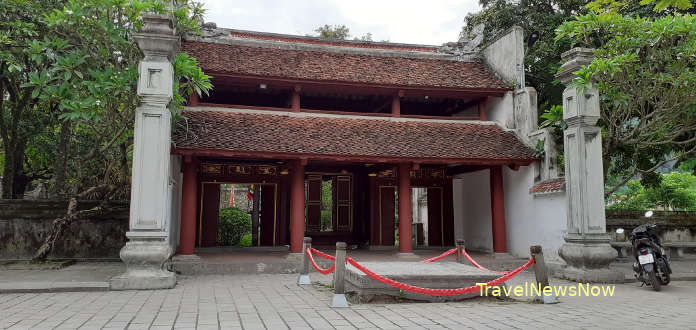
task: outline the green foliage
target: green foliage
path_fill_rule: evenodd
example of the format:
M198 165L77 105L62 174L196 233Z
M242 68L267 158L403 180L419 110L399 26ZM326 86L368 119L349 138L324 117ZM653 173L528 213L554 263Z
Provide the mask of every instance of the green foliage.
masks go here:
M251 217L247 213L237 208L224 208L219 211L218 232L218 244L224 246L232 246L240 244L245 235L251 235L251 226L252 228ZM251 239L249 239L250 244Z
M541 128L550 127L554 127L563 130L568 126L563 119L563 107L559 105L554 105L544 111L540 117L544 119L540 125Z
M328 180L326 181L322 181L322 185L321 218L321 231L331 231L333 226L333 181Z
M0 94L11 93L7 102L0 101L0 132L9 138L3 138L3 149L13 166L6 166L3 184L26 177L25 181L41 178L58 187L67 184L70 191L77 192L98 184L107 182L121 186L127 191L132 151L134 109L137 105L137 65L142 55L132 36L143 26L143 14L149 12L173 14L177 34L198 33L203 11L201 3L194 1L176 1L173 9L168 9L162 0L98 0L38 1L10 0L0 2ZM173 62L175 69L174 99L171 108L176 115L191 93L207 93L212 87L208 76L203 74L195 59L180 53Z
M632 180L628 182L624 188L616 192L610 196L608 208L613 209L639 210L658 209L681 211L692 211L696 210L696 176L687 173L673 172L668 174L656 174L660 176L659 183L647 186L641 183L641 180Z
M554 40L556 28L574 15L585 11L584 6L587 0L541 0L525 1L503 0L479 0L479 4L484 8L481 12L468 15L465 19L465 25L459 36L466 37L480 24L484 24L483 43L487 44L497 35L516 25L522 27L526 39L533 33L537 33L540 38L530 47L525 43L525 60L526 84L537 89L539 109L548 109L553 105L562 103L562 94L564 87L555 80L554 75L562 64L560 55L570 48L569 43L565 41L558 42Z
M346 40L351 38L350 30L347 26L343 25L332 25L326 24L314 30L315 33L318 33L314 36L324 39L335 40ZM360 41L373 41L371 32L359 37L354 37L353 40Z
M319 38L334 40L344 40L349 38L350 36L349 28L344 25L332 25L326 24L314 30Z
M637 174L642 174L646 184L656 183L657 177L650 174L672 159L679 161L686 161L693 157L696 151L696 60L696 16L689 14L671 14L647 18L630 16L622 13L628 7L613 1L589 4L594 11L562 24L557 30L557 40L565 40L577 45L596 48L594 61L576 72L576 84L598 88L601 105L601 123L603 130L603 153L605 165L612 164L608 171L622 176L615 189Z

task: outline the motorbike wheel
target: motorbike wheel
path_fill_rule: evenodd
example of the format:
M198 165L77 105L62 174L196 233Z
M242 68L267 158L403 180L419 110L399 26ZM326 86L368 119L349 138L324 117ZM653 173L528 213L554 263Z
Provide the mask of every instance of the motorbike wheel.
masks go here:
M660 281L662 285L668 285L670 282L671 281L670 276L669 274L662 274L664 275L660 276Z
M648 273L648 276L650 284L652 287L654 291L660 291L661 289L661 283L660 278L659 280L655 271L653 271Z

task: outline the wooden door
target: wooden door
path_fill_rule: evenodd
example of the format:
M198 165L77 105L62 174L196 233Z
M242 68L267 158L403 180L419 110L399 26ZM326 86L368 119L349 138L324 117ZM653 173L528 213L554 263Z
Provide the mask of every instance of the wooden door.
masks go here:
M443 246L443 189L440 187L427 188L427 200L428 222L428 246Z
M334 230L341 232L348 232L352 231L353 218L352 177L345 175L338 175L334 182L334 207L335 225Z
M198 246L205 247L217 246L218 221L220 202L220 184L214 183L204 183L202 186L202 198L201 209L202 207L201 218L199 224L199 235Z
M306 232L321 232L321 210L322 202L321 198L322 192L322 179L321 175L308 175L306 180L307 184L306 203Z
M277 198L276 184L262 184L260 192L260 222L261 231L260 236L260 246L273 246L277 245L277 237L276 233L278 227L276 213L277 208L276 204Z
M379 232L378 235L379 241L376 245L382 245L391 246L395 245L395 187L391 186L379 186L379 194L378 219L379 223L378 228Z

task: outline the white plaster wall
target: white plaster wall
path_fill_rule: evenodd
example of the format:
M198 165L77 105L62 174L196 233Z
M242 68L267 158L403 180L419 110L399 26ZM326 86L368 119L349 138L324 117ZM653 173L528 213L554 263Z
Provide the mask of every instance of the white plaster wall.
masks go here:
M515 128L514 105L514 92L511 91L506 93L503 97L498 98L496 97L491 99L486 105L487 119L491 121L498 121L504 128L513 129Z
M169 187L170 213L171 217L169 223L168 240L174 252L178 251L180 239L180 220L183 174L181 171L181 156L175 155L170 155L170 178Z
M525 86L524 77L522 73L524 69L524 39L522 27L517 26L513 26L512 28L502 33L492 42L483 49L481 53L485 62L504 82L519 88Z
M558 260L557 251L564 242L563 237L566 227L566 193L559 193L544 195L534 195L529 193L529 188L533 185L534 173L532 166L523 166L518 171L514 171L507 167L503 168L507 236L509 253L516 256L525 258L529 257L529 246L534 245L541 245L547 260Z
M489 253L493 251L490 193L490 186L489 169L479 171L461 174L456 176L453 181L453 199L455 222L455 239L463 238L466 242L466 248L473 251L487 252Z

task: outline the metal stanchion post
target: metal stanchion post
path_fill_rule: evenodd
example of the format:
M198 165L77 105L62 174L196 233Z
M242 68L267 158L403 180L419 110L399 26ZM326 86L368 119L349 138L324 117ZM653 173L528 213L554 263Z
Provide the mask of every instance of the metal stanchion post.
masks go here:
M545 263L543 254L542 247L537 245L538 246L530 246L530 252L531 256L535 261L533 265L535 273L536 280L536 284L540 291L541 296L540 298L544 304L553 304L559 302L551 289L549 294L544 294L544 289L549 286L548 272Z
M311 248L311 241L312 241L311 237L304 237L303 244L302 254L303 256L302 260L303 260L302 268L298 280L298 285L306 285L311 284L311 281L309 275L311 265L306 251L309 248Z
M464 262L463 249L465 249L465 240L463 239L457 239L456 242L456 247L457 251L456 256L457 263L462 263Z
M334 288L334 296L332 302L331 307L338 308L348 307L347 300L345 296L345 280L346 250L347 244L344 242L337 242L336 245L334 280L333 282Z

